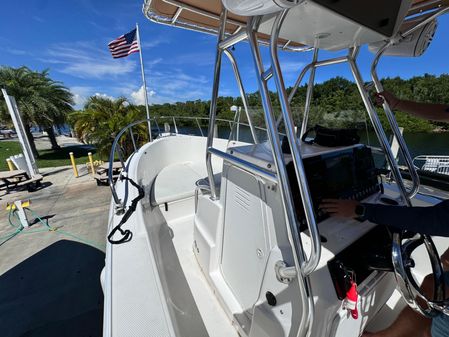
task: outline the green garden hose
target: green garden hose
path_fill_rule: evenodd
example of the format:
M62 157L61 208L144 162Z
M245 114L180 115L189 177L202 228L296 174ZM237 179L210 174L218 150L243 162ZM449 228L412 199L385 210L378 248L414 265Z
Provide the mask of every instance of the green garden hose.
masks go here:
M16 229L10 233L0 237L0 246L2 245L20 233L25 234L30 234L42 232L52 232L60 235L64 235L72 238L80 242L94 247L102 251L105 247L105 244L100 244L83 238L73 234L67 231L61 230L57 227L53 227L48 224L48 221L45 221L30 209L25 207L24 210L29 211L34 218L37 219L40 224L44 226L44 228L34 229L25 229L21 223L19 218L17 214L17 210L13 210L11 206L9 211L8 218L9 225ZM19 220L18 224L14 222L12 216Z

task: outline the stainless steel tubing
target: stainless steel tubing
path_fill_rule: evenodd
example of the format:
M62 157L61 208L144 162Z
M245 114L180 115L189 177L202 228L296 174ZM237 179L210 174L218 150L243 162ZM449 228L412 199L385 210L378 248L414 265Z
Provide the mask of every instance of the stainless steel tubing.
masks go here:
M307 130L308 119L310 110L311 103L313 95L313 91L315 79L316 68L315 64L317 61L319 48L314 48L314 51L312 63L313 65L310 71L309 79L307 89L305 105L304 110L303 121L301 127L300 138L304 135Z
M414 166L413 162L413 158L411 156L406 143L400 131L399 127L392 111L388 103L384 100L383 107L391 128L398 142L400 150L404 158L407 167L411 176L412 182L412 187L407 193L408 197L411 199L418 193L420 185L420 179L418 174ZM390 43L386 43L377 53L372 64L371 69L371 77L377 92L379 93L384 90L382 85L377 75L377 68L380 58L388 47L389 47Z
M200 124L198 118L195 118L196 122L200 132L201 136L205 137L204 136L204 134Z
M313 67L318 67L332 65L347 62L347 56L341 56L343 57L339 57L326 60L318 61L315 63L311 63L305 66L302 70L295 83L289 96L289 100L290 104L299 87L307 71Z
M449 11L449 7L445 7L441 9L440 9L418 24L402 34L401 33L401 37L405 37L409 35L422 27L439 16Z
M117 152L122 166L122 170L125 170L125 164L122 153L120 151L117 151L117 147L119 141L125 132L126 132L134 126L138 124L144 123L148 123L149 119L144 119L132 123L128 125L119 132L115 138L112 145L110 154L109 158L108 181L115 204L117 209L124 207L116 192L113 180L113 164L115 157L115 153Z
M214 78L210 109L208 134L206 150L206 164L211 192L211 196L212 200L215 200L217 196L211 159L211 153L207 149L213 146L214 131L216 116L217 102L219 89L222 57L223 50L219 46L220 42L224 40L225 36L225 30L227 18L227 10L223 8L220 18L220 25L217 44L216 50L216 54L214 72Z
M265 71L262 75L262 78L265 80L263 81L267 81L272 78L273 74L271 67Z
M248 122L253 139L255 144L259 143L257 135L249 110L249 104L243 84L238 66L234 56L231 51L226 49L222 51L228 58L231 63L237 83L244 107ZM244 36L247 36L246 31Z
M267 127L267 133L271 146L278 177L279 189L280 189L282 202L286 216L288 237L293 250L293 259L298 272L297 283L298 281L299 297L301 300L301 308L297 308L301 315L296 336L300 337L307 336L310 334L314 316L314 305L309 278L303 276L301 270L305 257L301 244L298 244L298 240L293 240L292 228L296 233L296 237L298 236L297 225L297 219L285 164L280 142L278 130L276 126L267 83L263 78L264 71L256 34L257 29L260 23L260 17L252 17L247 25L248 39L256 72L259 89Z
M183 8L182 7L178 7L178 8L175 14L172 19L172 24L175 24L179 16L183 10Z
M178 134L178 130L175 117L173 117L174 128L175 130L175 134Z
M309 64L303 68L296 81L289 96L289 102L290 104L299 87L307 71L313 67L313 64L311 63Z
M208 152L212 154L222 158L230 163L251 173L262 177L273 183L278 183L277 175L258 166L254 164L227 153L214 148L208 148Z
M403 200L410 206L411 204L401 175L386 135L376 111L364 86L364 82L355 61L356 60L349 56L348 62L362 99L378 138L383 151L387 158L388 163L392 171L393 176L399 188ZM356 52L352 52L352 55L356 55Z
M131 137L134 150L135 151L137 151L137 148L135 140L133 130L132 132L132 128L133 127L129 128L130 134Z
M221 16L216 15L196 7L179 1L173 0L161 0L164 2L171 5L182 8L182 9L187 10L191 12L205 16L209 18L214 19L221 22ZM228 19L224 21L227 22L237 26L241 26L245 27L246 26L242 22L236 21L232 19Z
M235 45L236 44L246 39L247 38L247 34L245 30L241 30L235 34L229 36L219 43L219 48L223 49L224 50Z
M442 0L434 0L430 1L423 1L415 4L411 6L410 11L422 10L422 8L426 8L424 7L435 4L437 4Z
M294 123L292 114L286 91L278 56L277 42L279 34L280 28L287 12L285 11L276 17L273 27L270 49L271 61L273 73L285 126L285 130L289 143L294 164L301 196L311 240L311 253L309 259L305 261L301 268L304 275L309 275L315 270L319 262L321 255L321 242L319 233L314 214L314 210L312 200L298 143L298 139L294 127ZM300 237L298 232L292 231L294 234L294 239L299 241L296 243L302 245ZM313 86L315 66L311 72L309 86ZM318 55L318 48L315 48L313 62L316 62ZM312 90L309 91L306 100L310 104Z

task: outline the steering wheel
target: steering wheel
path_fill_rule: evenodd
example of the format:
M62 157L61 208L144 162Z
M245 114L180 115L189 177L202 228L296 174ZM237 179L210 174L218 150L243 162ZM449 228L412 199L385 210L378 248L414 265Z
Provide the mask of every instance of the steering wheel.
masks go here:
M393 233L392 254L392 259L396 281L398 285L398 289L409 306L419 313L427 317L431 318L442 312L449 316L449 300L445 300L445 287L444 272L438 252L430 236L421 234L416 234L411 237L408 232ZM412 270L415 266L415 263L411 256L414 250L424 243L430 260L433 273L434 283L434 293L432 299L427 298L416 282L412 274ZM426 304L423 307L417 300L418 297Z

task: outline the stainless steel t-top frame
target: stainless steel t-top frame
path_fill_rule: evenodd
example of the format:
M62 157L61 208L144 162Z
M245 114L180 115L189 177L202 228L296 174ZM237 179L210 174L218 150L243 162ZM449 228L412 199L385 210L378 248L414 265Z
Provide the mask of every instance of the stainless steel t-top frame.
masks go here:
M392 256L396 279L401 293L408 305L421 314L428 317L434 317L439 311L449 315L449 302L445 300L445 284L443 270L438 252L430 236L426 235L420 235L404 241L403 232L397 232L393 234L393 241ZM400 190L401 195L407 206L412 206L411 199L418 193L420 184L419 177L413 164L413 160L408 150L393 113L387 101L384 101L383 107L393 133L398 140L399 148L402 154L412 179L412 187L408 191L402 181L401 175L397 165L392 166L389 160L393 175ZM424 244L428 253L432 268L434 279L434 286L435 292L433 300L429 300L421 290L419 286L415 281L410 271L410 266L403 262L408 260L414 249L421 244ZM371 75L376 91L379 93L384 90L377 74L377 67L380 59L385 52L390 46L400 42L401 40L436 18L441 15L449 12L449 7L443 7L435 12L417 25L387 41L383 47L379 49L373 61L371 68ZM416 298L420 298L425 301L427 308L420 305Z
M262 102L269 141L271 145L277 175L269 177L277 179L287 220L287 230L293 251L295 266L289 267L282 266L277 272L283 275L296 275L302 302L302 315L297 332L297 336L306 336L310 335L314 314L314 305L309 276L317 267L321 254L320 238L314 215L312 199L309 190L291 110L290 103L305 75L310 70L304 117L300 135L304 135L307 125L314 85L315 71L318 67L348 62L350 68L368 114L399 189L402 199L411 206L410 198L416 194L419 188L419 178L411 163L410 156L395 119L388 105L384 106L391 127L399 142L400 148L412 175L413 187L407 191L387 137L364 83L356 62L359 47L350 48L347 56L318 61L318 42L315 47L312 62L302 70L289 97L287 95L278 57L278 37L283 22L288 12L288 9L278 13L274 21L269 44L271 66L265 71L259 48L260 43L257 38L257 33L262 17L250 17L245 30L238 30L234 35L226 36L225 29L228 10L224 9L221 14L217 45L213 87L210 111L206 158L207 168L212 200L217 198L211 159L212 154L219 156L251 172L259 172L262 176L266 176L264 169L213 148L213 142L220 77L222 54L224 53L230 58L242 96L244 95L244 90L235 60L228 48L239 42L247 40L251 50ZM283 119L285 130L291 151L311 240L311 252L309 258L304 252L289 182L279 136L278 127ZM276 122L267 83L270 79L274 79L280 103L282 115ZM381 92L382 88L376 74L376 67L379 59L387 47L380 50L373 63L372 75L377 91ZM427 247L433 246L430 238L425 238ZM244 104L250 121L246 99ZM406 33L412 33L413 29Z
M239 38L232 36L225 38L225 25L228 11L224 9L221 15L221 23L218 36L214 77L209 120L206 160L209 182L211 189L211 198L216 199L217 197L211 161L211 154L220 156L227 160L233 159L234 156L225 153L213 148L213 142L222 55L225 50L241 40L241 36L249 41L257 74L262 103L264 110L268 136L271 144L277 173L277 181L281 194L288 225L287 230L293 251L295 266L282 268L279 272L283 275L296 275L301 301L301 317L296 336L306 336L310 334L314 313L314 304L308 275L315 270L320 258L321 253L320 238L314 217L313 208L304 169L297 142L290 109L277 55L277 43L280 26L287 12L283 12L277 17L270 43L272 70L272 76L267 74L264 70L259 50L259 44L256 34L260 21L260 17L251 18L244 34L238 32ZM312 247L310 256L307 260L300 237L299 228L281 146L279 134L270 99L266 76L275 78L278 90L282 92L280 96L283 116L286 123L286 129L296 168L308 225L310 230ZM250 164L240 159L232 162L238 163L240 167L251 172L264 172L263 168L256 169ZM239 76L236 81L241 82ZM239 86L243 88L240 82Z

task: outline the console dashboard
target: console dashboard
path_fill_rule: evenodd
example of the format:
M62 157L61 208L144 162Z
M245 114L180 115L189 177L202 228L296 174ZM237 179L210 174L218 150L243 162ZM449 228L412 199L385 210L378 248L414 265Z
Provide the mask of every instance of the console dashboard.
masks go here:
M323 262L327 265L335 290L336 297L340 299L344 298L350 284L349 277L360 284L375 270L387 271L391 269L391 239L390 234L386 228L368 223L360 225L354 224L355 220L333 219L324 222L329 216L318 209L321 201L326 198L362 200L381 200L382 184L370 148L360 144L345 147L329 148L301 143L301 151L306 175L315 211L315 216L322 234L323 252ZM235 147L227 150L232 154L267 170L275 172L275 168L269 144L261 144ZM301 231L306 230L306 222L293 161L290 154L284 153L290 185Z
M328 214L324 213L319 209L319 205L323 199L329 198L338 199L349 199L361 201L381 191L381 181L373 159L371 149L362 144L332 152L324 153L304 158L303 162L315 211L316 220L320 222L328 218ZM337 296L340 300L344 299L352 281L357 282L362 282L375 270L389 271L392 269L391 262L391 239L389 231L384 226L377 226L334 256L327 264ZM302 230L307 227L293 163L287 165L290 185L294 198L297 215Z
M331 198L334 199L345 199L362 200L380 191L381 185L372 154L371 149L363 145L357 145L355 146L341 149L337 151L324 153L308 157L303 159L304 166L315 211L315 215L318 222L319 222L329 217L319 209L319 205L323 199ZM293 162L290 162L287 166L290 184L295 203L296 210L301 227L306 225L302 203Z

